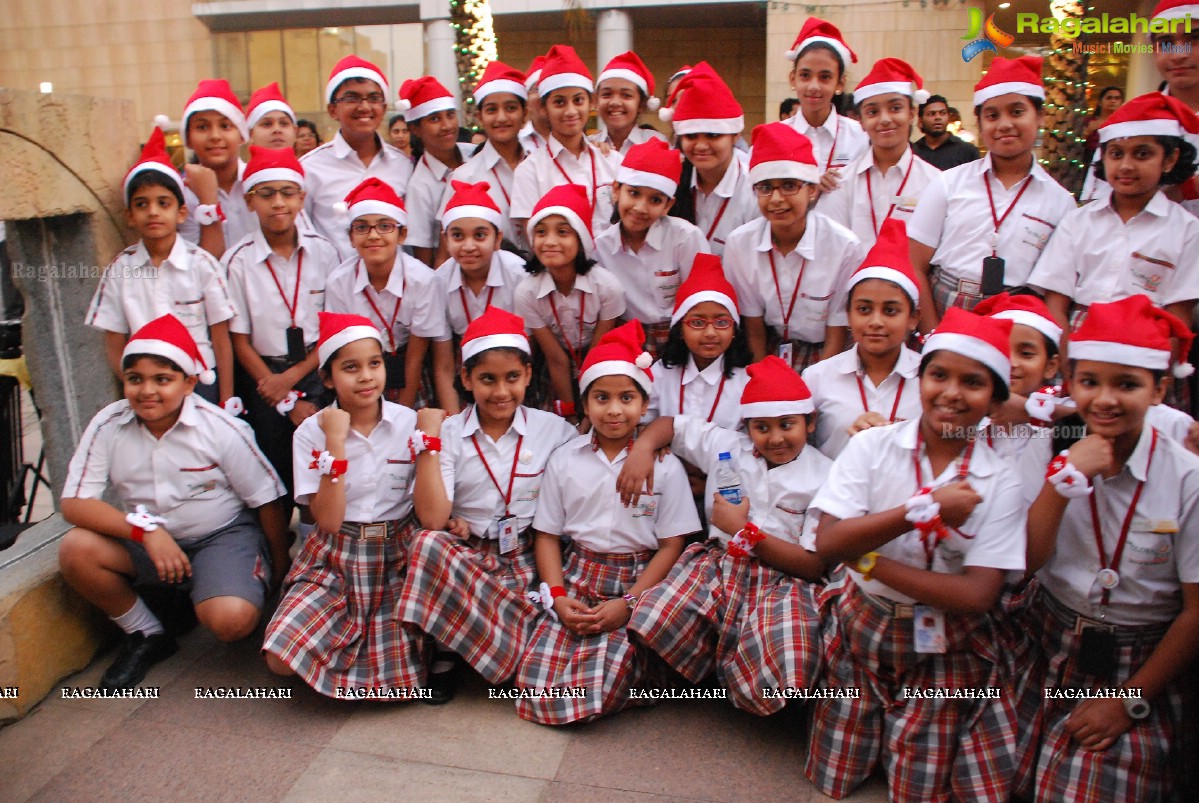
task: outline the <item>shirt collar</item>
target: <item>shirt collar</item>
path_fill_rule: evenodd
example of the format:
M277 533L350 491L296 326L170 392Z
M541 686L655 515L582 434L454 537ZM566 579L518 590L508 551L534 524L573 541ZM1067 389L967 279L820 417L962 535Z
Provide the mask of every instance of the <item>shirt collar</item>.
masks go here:
M401 298L403 293L405 272L404 265L404 259L405 255L401 252L397 252L396 258L384 289L397 298ZM363 292L369 283L368 271L360 258L356 264L354 278L354 293Z
M897 374L906 379L914 379L918 373L921 355L911 350L905 345L901 345L901 350L895 366L892 370L891 375ZM858 355L858 344L854 344L850 351L844 353L844 358L833 363L833 369L841 374L848 375L857 374L862 367Z
M1030 174L1036 181L1057 183L1044 169L1036 158L1034 153L1032 168ZM993 165L990 157L990 153L988 153L976 162L980 167L980 172L985 175L989 172L993 174Z
M806 136L811 132L815 130L825 130L831 137L835 137L839 123L837 111L833 110L826 117L825 121L819 126L813 126L803 117L802 112L796 115L798 122L798 130Z
M172 248L162 266L170 266L182 271L189 271L192 260L192 254L185 239L177 234ZM151 259L143 241L139 239L133 255L139 265L150 264Z
M335 135L332 144L332 148L335 155L341 159L345 159L352 155L357 156L357 152L347 143L339 129ZM380 146L379 151L376 155L376 158L387 158L391 155L388 150L394 147L383 142L377 133L375 135L376 143Z
M992 449L987 446L985 438L979 437L975 443L968 472L971 476L984 477L992 475L996 469L996 462L1000 459ZM922 418L922 414L910 420L893 425L899 428L897 436L898 445L907 452L915 451L917 436Z
M276 256L270 246L267 242L260 226L255 226L251 232L252 244L251 246L252 254L255 264L266 261L269 257ZM300 237L297 228L297 246L293 254L294 255L304 249L303 241L303 237ZM288 258L287 265L292 261Z
M478 416L478 409L476 405L472 404L464 418L461 435L465 439L476 433L482 431ZM509 431L515 431L518 437L524 437L528 435L528 419L527 410L521 405L518 408Z
M500 251L497 247L491 259L485 286L490 287L503 287L503 270L500 260ZM462 271L459 263L452 259L446 267L449 273L446 284L447 290L452 291L465 288L462 277Z
M722 377L724 368L724 355L714 361L706 368L701 371L697 368L693 355L689 354L687 364L683 372L681 380L682 385L686 385L698 377L711 386L717 385Z
M1153 439L1153 426L1143 426L1141 435L1132 454L1126 462L1125 467L1136 480L1142 482L1146 481L1149 464L1149 455Z
M729 166L721 180L713 190L713 194L726 198L732 198L744 167L738 155L738 151L734 150ZM695 190L698 186L698 172L693 172L691 179L691 187Z
M544 270L538 277L538 282L536 288L536 298L542 298L547 296L556 289L554 281L548 270ZM594 286L590 273L583 275L577 275L574 284L574 289L586 293L594 293Z
M793 253L798 253L803 259L814 260L817 235L813 232L818 216L808 215L805 230ZM761 227L761 234L756 245L757 250L763 253L769 253L773 248L771 229L768 221L764 218L759 217L753 222Z
M851 172L856 175L865 173L871 168L876 166L872 148L868 147L863 153ZM913 157L913 152L910 144L905 150L896 164L891 169L898 167L901 175L906 173Z

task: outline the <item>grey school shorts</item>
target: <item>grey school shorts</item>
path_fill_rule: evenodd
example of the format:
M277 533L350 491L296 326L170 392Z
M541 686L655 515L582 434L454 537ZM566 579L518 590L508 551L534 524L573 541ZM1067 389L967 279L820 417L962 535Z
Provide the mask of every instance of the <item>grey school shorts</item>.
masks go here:
M217 596L232 596L244 599L261 609L270 583L271 570L266 538L254 513L246 509L226 526L196 540L180 545L192 565L192 576L179 583L171 583L160 580L155 566L143 545L127 539L117 540L130 554L135 570L134 585L163 587L189 591L193 605Z

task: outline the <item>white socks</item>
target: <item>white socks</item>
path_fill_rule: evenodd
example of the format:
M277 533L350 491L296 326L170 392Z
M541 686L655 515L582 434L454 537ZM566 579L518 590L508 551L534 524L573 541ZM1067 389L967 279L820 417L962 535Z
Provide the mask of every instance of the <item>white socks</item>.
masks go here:
M164 628L161 622L152 612L141 597L138 597L132 607L122 615L109 618L127 634L142 633L147 636L159 634L164 632Z

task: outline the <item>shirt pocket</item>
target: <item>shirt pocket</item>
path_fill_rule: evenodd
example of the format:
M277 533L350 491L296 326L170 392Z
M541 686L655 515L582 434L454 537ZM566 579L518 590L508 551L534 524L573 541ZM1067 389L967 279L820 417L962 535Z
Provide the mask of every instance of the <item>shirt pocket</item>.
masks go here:
M1154 532L1149 526L1141 525L1130 530L1121 562L1122 567L1116 567L1118 571L1126 571L1146 580L1177 581L1177 574L1175 569L1174 542L1178 532Z
M204 465L180 467L181 498L185 500L210 499L216 496L227 484L223 472L217 463Z
M1021 213L1018 222L1020 226L1020 242L1029 259L1035 260L1044 248L1056 229L1056 225L1042 218L1025 213Z
M308 292L309 301L318 312L325 310L325 289L310 289Z
M177 300L173 302L173 314L192 332L194 337L198 327L206 327L204 300L202 297L191 300ZM203 339L207 341L207 332L205 331Z
M534 505L540 494L544 473L544 468L534 473L523 473L517 472L515 475L512 500L512 505L519 503Z
M806 509L800 510L777 503L772 510L771 519L777 530L771 530L768 526L765 530L790 543L799 544L803 531Z
M1175 263L1166 259L1149 255L1136 250L1130 256L1128 263L1128 274L1127 278L1129 287L1133 293L1144 293L1155 299L1164 285L1168 285L1174 275Z
M674 303L680 283L679 270L675 269L655 270L653 274L653 286L660 304L669 310L673 308Z
M386 459L384 470L385 485L388 491L400 493L406 493L410 492L415 462L411 459L395 459Z

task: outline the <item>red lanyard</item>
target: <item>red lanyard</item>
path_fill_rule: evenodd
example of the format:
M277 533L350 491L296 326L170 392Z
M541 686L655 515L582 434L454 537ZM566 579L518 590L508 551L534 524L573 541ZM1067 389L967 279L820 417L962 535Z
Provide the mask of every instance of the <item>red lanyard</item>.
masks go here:
M1092 490L1090 501L1093 528L1101 571L1108 569L1118 572L1127 538L1138 503L1146 482L1142 480L1137 485L1123 523L1112 558L1109 565L1104 545L1096 499L1097 489ZM1145 471L1147 477L1157 443L1158 435L1157 429L1153 429L1151 443ZM1110 588L1103 588L1101 604L1108 605L1110 600Z
M713 421L714 415L718 407L726 380L726 376L722 373L714 401L708 414L706 420L709 424ZM680 385L678 409L678 413L682 415L684 411L684 386L682 382L682 377L680 374Z
M490 169L496 180L497 185L503 196L506 205L510 206L510 197L496 168L494 166Z
M298 298L301 281L302 273L303 250L301 249L297 259L297 272L293 294L292 303L288 305L285 293L283 287L275 273L269 257L265 260L268 270L289 313L292 327L296 327L296 314L298 307Z
M448 173L445 173L439 178L427 161L427 154L422 154L421 162L434 178L434 179L440 183L445 183Z
M390 321L385 317L371 296L368 280L368 287L364 287L362 292L380 322L384 326L391 348L391 354L397 353L397 346L394 338L393 329L401 307L403 296L397 299ZM402 283L401 294L406 288L406 276Z
M467 297L464 288L460 286L459 289L460 298L464 314L468 325L473 321L468 305ZM494 294L495 286L489 287L486 304L484 311L492 305L492 299Z
M828 157L826 161L825 171L829 170L833 160L839 135L839 123L840 117L834 109L830 112L835 118L835 122L833 142L830 148Z
M1001 226L1013 210L1028 187L1033 177L1031 173L1024 181L1012 202L1002 216L998 218L994 203L990 179L988 173L984 172L983 179L987 193L994 230L992 252L992 257L997 255L998 236Z
M896 419L897 410L906 382L906 377L901 377L896 391L895 400L889 418L890 423L895 423ZM867 400L864 384L861 376L855 373L855 377L857 382L862 404L865 412L871 412Z
M523 435L519 436L516 444L506 493L502 490L483 453L476 439L476 434L471 434L471 441L492 483L501 495L504 502L504 516L509 517L509 508L512 495L517 465L523 441Z
M905 187L913 167L915 160L915 156L913 155L899 187L895 194L897 200L892 202L884 218L884 222L891 216ZM872 229L877 239L879 232L879 224L876 219L876 215L873 200L870 170L868 167L866 173L866 181L872 224Z
M919 428L922 424L918 423L916 444L913 456L917 493L923 492L926 488L923 483L921 462L922 436ZM927 560L927 568L931 570L936 548L940 541L948 534L946 529L942 529L940 534L929 538L922 532L922 544L924 548ZM971 439L968 444L959 464L958 472L954 481L964 480L968 475L971 458L976 443L976 439Z
M731 197L724 199L712 223L705 236L708 241L712 241L715 232L726 210L731 198ZM694 198L696 188L693 187L693 196Z
M788 308L784 313L780 284L776 270L773 247L768 253L769 262L775 287L783 323L782 341L789 341L789 320L793 312L806 267L806 258L802 259L801 266Z
M585 142L584 144L589 154L591 166L591 177L592 185L589 200L594 208L596 201L595 193L598 187L597 178L596 157L591 145ZM556 159L551 159L554 165L569 184L578 184L566 172Z
M579 290L580 298L580 305L578 321L578 333L579 347L578 352L571 344L561 323L554 299L553 294L557 290L552 290L549 297L552 313L572 362L573 371L577 374L581 369L581 363L580 354L583 349L583 341L585 301L586 294Z

